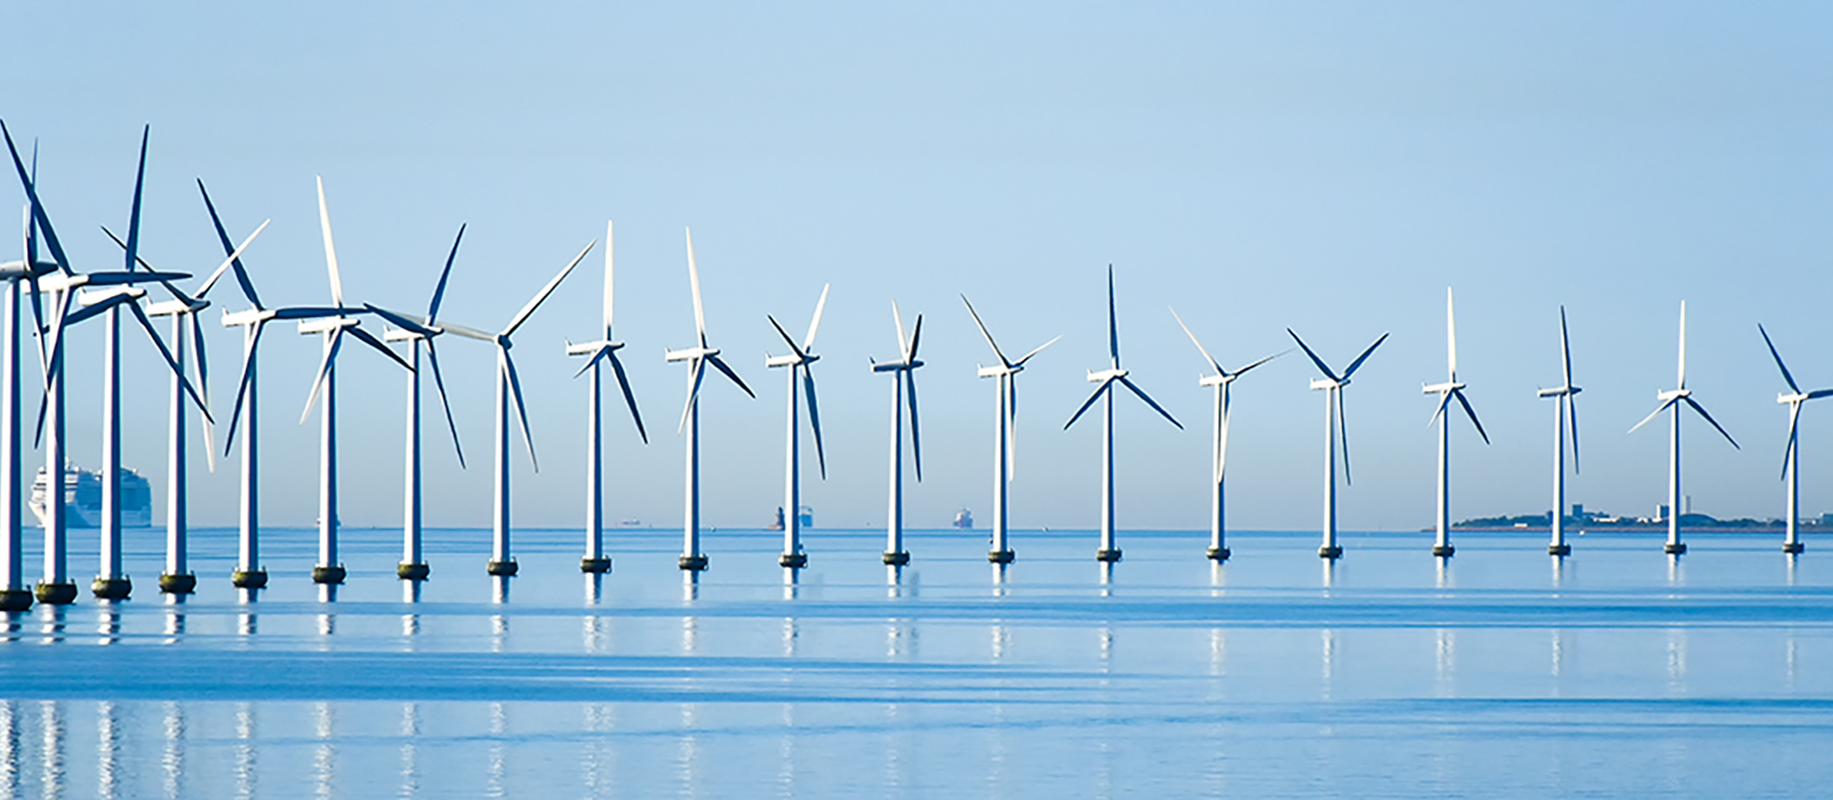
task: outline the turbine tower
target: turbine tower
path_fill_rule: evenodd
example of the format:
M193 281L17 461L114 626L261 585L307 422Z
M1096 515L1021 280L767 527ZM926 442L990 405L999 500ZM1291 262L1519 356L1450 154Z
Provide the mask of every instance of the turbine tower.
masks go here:
M1100 544L1096 557L1099 562L1119 562L1122 553L1114 541L1113 424L1113 388L1117 383L1126 387L1159 414L1180 430L1184 427L1130 380L1128 371L1121 369L1116 325L1113 274L1112 265L1108 267L1108 337L1110 348L1110 367L1100 372L1089 371L1087 381L1100 384L1063 427L1067 431L1097 399L1103 400L1102 479L1103 484Z
M1005 357L971 303L962 295L963 300L981 333L999 360L998 366L977 366L978 378L997 378L997 397L993 532L988 558L991 563L1010 564L1016 557L1008 542L1008 486L1015 473L1017 399L1016 375L1023 370L1030 359L1061 338L1056 337L1014 361Z
M690 386L679 431L684 435L686 451L686 476L684 538L684 552L677 561L680 569L698 572L707 568L709 558L699 550L699 455L698 438L699 418L697 402L706 367L709 363L755 400L755 395L735 372L719 358L719 350L708 346L700 288L690 230L686 234L689 273L697 335L696 347L665 351L665 361L688 361L690 370Z
M910 555L903 547L903 424L907 397L912 449L917 481L922 480L917 392L913 371L925 363L918 359L922 320L921 314L916 319L911 334L907 339L897 304L893 302L893 314L899 349L898 361L872 364L873 372L889 372L894 374L889 479L890 483L886 550L880 558L886 565L903 566L909 562Z
M403 557L397 568L397 576L403 580L420 581L428 578L431 569L424 559L422 543L422 493L420 353L420 347L424 343L460 467L464 469L465 463L438 361L434 339L443 332L436 324L438 312L454 261L466 227L461 224L433 294L424 324L371 304L365 304L365 308L397 327L384 332L384 341L402 341L407 343L409 369L406 396L403 532Z
M766 317L792 351L788 356L766 356L766 368L788 367L786 470L784 532L784 549L778 563L785 568L799 569L807 565L807 556L802 551L800 539L800 477L799 472L798 385L805 387L809 418L815 441L821 477L825 480L825 462L812 364L820 358L812 349L827 299L829 286L825 284L806 335L799 346L772 315Z
M611 570L611 559L604 555L602 539L603 521L601 365L606 362L610 363L640 437L646 446L647 436L624 367L615 353L625 345L615 340L612 333L614 284L612 222L607 223L602 337L598 340L579 344L567 342L566 353L570 356L589 356L588 362L574 377L591 372L588 397L588 438L586 531L585 552L579 564L583 573L604 573Z
M1740 449L1735 441L1691 395L1691 391L1686 388L1686 316L1685 301L1681 301L1677 389L1658 393L1659 406L1649 415L1630 429L1631 433L1647 424L1665 411L1672 409L1670 424L1669 470L1668 537L1663 552L1677 556L1685 553L1687 548L1681 541L1679 519L1682 511L1680 434L1681 418L1679 404L1683 402L1708 422L1736 449Z
M1227 561L1231 553L1225 542L1225 471L1230 415L1230 387L1234 381L1249 371L1275 358L1280 354L1270 355L1231 372L1223 368L1206 350L1173 308L1173 316L1215 373L1199 377L1199 385L1214 388L1214 423L1212 445L1212 494L1211 537L1207 552L1208 558L1217 561Z
M1440 394L1440 399L1429 426L1436 422L1438 426L1438 461L1436 519L1436 537L1432 552L1435 557L1448 558L1454 555L1455 549L1450 541L1449 456L1449 403L1455 399L1487 445L1489 440L1463 390L1467 386L1457 380L1457 361L1454 312L1452 291L1448 286L1447 300L1448 379L1445 383L1422 386L1422 394Z
M373 335L359 327L360 319L349 314L358 310L345 308L332 233L321 176L317 180L318 204L332 303L328 314L302 318L297 328L301 335L320 334L323 338L323 355L300 420L304 424L321 394L325 400L321 415L319 517L318 521L319 545L318 561L312 572L313 582L326 585L342 584L347 573L338 558L337 545L338 520L335 361L345 334L355 337L410 371L414 368Z
M23 261L0 264L0 278L6 281L3 330L0 334L0 527L4 527L5 543L0 555L0 570L5 584L0 586L0 611L23 611L33 603L33 594L23 583L23 539L21 462L22 440L20 425L19 357L18 328L20 321L20 292L30 290L37 310L37 279L58 269L58 262L38 260L35 205L29 202L25 209L24 232L24 257Z
M1336 483L1337 446L1340 438L1343 454L1343 471L1345 484L1351 484L1349 452L1343 406L1342 390L1350 383L1353 375L1389 335L1385 333L1353 360L1340 376L1333 370L1289 327L1288 332L1325 377L1312 379L1309 386L1313 390L1323 390L1326 394L1326 443L1323 542L1318 551L1320 557L1333 560L1342 556L1343 551L1337 540Z
M509 457L511 431L510 418L512 400L524 435L524 442L534 470L539 471L519 378L510 352L513 346L511 337L519 328L598 243L594 239L513 316L505 328L494 334L449 323L441 324L440 328L458 335L492 343L496 349L493 505L493 540L491 560L487 564L487 573L504 577L516 575L518 567L511 554L510 474Z
M188 458L186 444L185 408L186 402L183 385L176 375L171 380L169 396L168 453L167 545L165 570L158 579L161 592L177 595L189 594L195 591L196 577L188 569ZM171 316L172 320L173 351L176 362L182 369L187 362L187 340L194 344L197 350L195 378L205 404L198 406L208 468L215 472L214 423L208 415L208 362L199 314L211 305L205 296L269 223L264 222L212 272L194 296L185 293L169 281L161 284L174 299L148 305L148 317ZM126 251L127 244L104 227L104 232ZM151 272L152 267L137 257L139 265Z
M1763 327L1759 324L1759 330L1790 391L1786 393L1779 393L1778 403L1789 405L1789 429L1782 476L1787 488L1786 509L1786 535L1782 548L1786 553L1797 554L1804 552L1804 546L1798 536L1799 507L1798 440L1798 425L1802 404L1807 401L1833 395L1833 389L1822 389L1803 392L1796 383Z
M1562 305L1560 312L1560 331L1563 384L1558 387L1537 390L1537 397L1553 397L1556 401L1554 497L1551 521L1551 541L1548 547L1548 555L1564 557L1571 553L1570 545L1566 542L1564 524L1565 508L1565 445L1569 423L1574 474L1579 471L1579 448L1575 396L1583 390L1573 383L1565 310Z

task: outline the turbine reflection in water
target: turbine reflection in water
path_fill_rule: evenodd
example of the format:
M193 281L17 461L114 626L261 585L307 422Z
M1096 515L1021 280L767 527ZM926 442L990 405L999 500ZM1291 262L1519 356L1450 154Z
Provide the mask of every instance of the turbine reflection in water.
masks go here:
M400 796L407 797L419 796L421 792L421 783L417 740L420 734L421 721L418 704L410 701L403 703L401 727L402 741L399 754L401 764L400 769L401 785ZM419 581L407 581L412 584Z
M41 719L41 788L43 796L50 798L60 798L65 796L66 776L64 764L65 734L62 706L58 701L45 701L40 703Z
M318 742L313 751L314 784L317 796L321 798L331 798L339 795L336 779L337 745L333 743L334 727L334 706L325 700L313 703L312 712L315 728L314 735Z
M237 796L241 798L254 797L258 785L257 778L258 756L254 742L256 731L256 719L253 703L241 702L236 705L234 776Z
M113 799L120 796L120 737L118 713L115 704L109 701L99 701L97 705L97 797Z
M184 787L186 724L182 704L177 701L165 701L164 706L164 734L165 748L162 764L164 796L168 798L179 798L187 796Z

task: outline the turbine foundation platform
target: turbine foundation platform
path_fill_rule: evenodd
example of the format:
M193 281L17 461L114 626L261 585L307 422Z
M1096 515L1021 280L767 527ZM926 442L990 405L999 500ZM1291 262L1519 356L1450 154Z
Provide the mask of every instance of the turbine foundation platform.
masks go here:
M426 581L430 575L430 565L423 563L399 563L396 572L399 579L414 581Z
M312 579L316 584L335 585L342 584L347 576L347 570L342 565L334 566L318 565L312 569Z
M1571 555L1571 548L1569 544L1549 544L1547 551L1550 556L1560 556L1562 557Z
M14 612L27 610L34 601L32 591L21 589L0 590L0 612Z
M1439 546L1435 545L1432 549L1432 556L1443 558L1448 558L1453 556L1455 552L1455 547L1448 545Z
M194 593L197 582L195 574L161 574L158 581L160 589L163 593L179 595Z
M1112 549L1104 549L1098 550L1095 557L1097 561L1114 563L1121 561L1122 555L1122 551L1117 548Z
M1789 542L1782 545L1783 552L1791 554L1800 554L1804 552L1804 545L1800 542Z
M1209 559L1220 562L1228 560L1231 555L1230 549L1226 547L1211 547L1207 549L1206 554Z
M111 600L124 600L130 596L132 589L132 583L130 579L124 576L118 578L98 577L93 581L91 587L93 595L100 599Z
M263 589L267 586L268 574L263 570L238 570L232 573L232 583L235 587L243 589Z
M1324 545L1319 547L1318 553L1319 557L1332 560L1343 557L1343 548L1339 546Z
M583 573L602 574L611 572L612 567L612 562L610 558L602 558L582 557L580 564L580 568Z
M35 596L40 603L52 605L67 605L73 603L77 597L78 591L75 584L66 582L54 583L41 583L36 584L34 591Z
M706 555L684 555L678 558L678 567L683 570L694 571L703 571L707 569L710 561Z
M779 563L781 567L801 569L807 566L808 558L805 553L784 553L779 558Z
M1687 545L1684 543L1666 543L1663 548L1664 552L1670 555L1680 555L1687 552Z
M519 569L518 563L513 560L493 561L487 563L487 573L494 576L508 577L516 575Z
M886 552L881 555L882 562L887 565L903 566L909 563L911 557L909 552L905 551L899 552Z
M999 564L1009 564L1013 562L1015 558L1015 551L1009 550L996 550L988 552L987 557L989 562Z

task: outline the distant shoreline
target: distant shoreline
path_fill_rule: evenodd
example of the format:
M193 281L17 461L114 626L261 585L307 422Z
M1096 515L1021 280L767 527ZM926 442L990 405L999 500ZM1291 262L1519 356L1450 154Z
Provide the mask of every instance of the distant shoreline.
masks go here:
M1708 525L1695 526L1683 525L1680 529L1684 532L1709 533L1732 533L1773 534L1786 532L1786 527L1781 525L1740 526ZM1665 533L1668 529L1665 524L1625 524L1588 528L1581 526L1573 526L1567 531L1582 535L1589 532L1658 533ZM1534 526L1453 526L1451 531L1455 533L1550 533L1550 525ZM1799 529L1805 533L1817 530L1819 526L1803 526ZM1435 532L1435 527L1420 528L1420 532Z

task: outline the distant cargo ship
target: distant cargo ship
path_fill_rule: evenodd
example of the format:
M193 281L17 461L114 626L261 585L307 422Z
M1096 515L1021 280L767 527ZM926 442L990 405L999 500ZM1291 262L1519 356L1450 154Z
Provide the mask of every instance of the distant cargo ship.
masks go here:
M804 528L814 528L814 513L812 507L804 505L799 508L799 527ZM783 530L785 524L783 507L778 507L775 514L775 521L765 530Z
M964 530L973 529L974 525L973 519L971 513L968 509L962 508L957 514L952 523L953 527Z
M64 473L64 500L67 526L74 528L100 528L102 517L102 476L100 472L69 468ZM121 483L121 522L125 527L145 527L151 524L151 493L148 481L132 469L122 468L119 472ZM38 519L41 527L45 524L48 480L46 469L40 467L35 478L29 508Z

